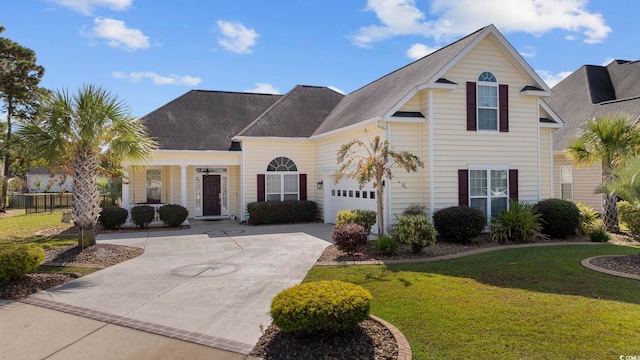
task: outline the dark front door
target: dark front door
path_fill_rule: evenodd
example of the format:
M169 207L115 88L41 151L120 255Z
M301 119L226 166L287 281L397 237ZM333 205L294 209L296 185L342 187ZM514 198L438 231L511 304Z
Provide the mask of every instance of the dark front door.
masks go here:
M204 175L203 178L203 216L221 215L220 193L221 187L221 179L220 175Z

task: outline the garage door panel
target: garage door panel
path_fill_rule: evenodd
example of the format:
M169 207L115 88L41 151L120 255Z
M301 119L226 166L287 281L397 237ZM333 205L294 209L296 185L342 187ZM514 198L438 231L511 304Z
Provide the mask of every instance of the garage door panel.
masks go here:
M361 190L356 180L350 179L343 179L335 185L332 176L326 176L323 183L329 185L325 187L325 222L336 224L337 211L350 209L348 210L362 209L376 211L377 207L376 202L376 192L371 183L366 184ZM374 224L373 228L377 227Z

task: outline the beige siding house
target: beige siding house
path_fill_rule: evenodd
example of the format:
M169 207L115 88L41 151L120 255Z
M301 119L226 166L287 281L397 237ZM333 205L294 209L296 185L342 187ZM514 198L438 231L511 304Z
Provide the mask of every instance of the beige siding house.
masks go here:
M581 128L586 121L596 117L617 114L627 114L636 120L640 115L640 61L614 60L606 66L594 65L584 65L554 87L552 95L544 100L564 121L565 125L553 138L552 150L554 167L553 172L553 191L552 196L586 204L594 208L597 212L602 212L602 196L595 192L602 181L601 168L599 164L593 166L576 168L566 157L564 151L567 145L576 137L580 135Z
M149 166L142 168L129 167L129 181L124 187L123 203L128 206L138 203L179 203L187 207L191 218L227 218L247 220L247 203L259 201L311 200L317 202L324 222L333 223L338 210L361 208L376 210L375 192L371 184L359 189L354 180L333 181L333 174L338 167L336 156L341 145L356 137L365 141L379 135L397 150L407 150L421 158L426 166L413 174L397 168L393 180L385 182L385 219L391 221L411 204L420 204L430 213L441 208L458 205L480 208L489 217L508 207L509 197L532 202L553 196L554 162L552 147L554 134L564 123L542 99L552 94L547 86L494 26L490 25L374 81L345 96L325 87L297 86L285 95L268 95L211 91L191 91L144 117L147 125L160 146Z

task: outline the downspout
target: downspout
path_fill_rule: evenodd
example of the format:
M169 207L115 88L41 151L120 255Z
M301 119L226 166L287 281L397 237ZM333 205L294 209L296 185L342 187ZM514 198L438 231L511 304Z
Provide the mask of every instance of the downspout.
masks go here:
M551 180L550 187L551 185L550 192L550 196L551 198L555 198L555 182L554 175L555 169L554 164L553 143L553 134L555 131L555 129L551 129L549 132L549 145L550 167L550 182Z
M423 168L419 166L419 185L420 205L422 209L424 207L423 190L423 178L422 180L423 172ZM419 149L420 159L422 160L423 156L422 135L422 129L423 131L422 123L420 123L419 126Z
M247 220L245 216L246 211L245 210L246 205L245 204L245 181L244 177L245 167L245 145L243 140L240 141L241 155L240 180L240 188L241 200L240 209L238 209L239 213L240 221L241 223Z
M429 207L430 217L432 217L434 212L435 202L435 183L434 185L435 178L434 173L435 169L434 160L434 111L433 107L434 103L433 98L433 91L431 88L429 91L429 132L429 176L430 196Z
M540 117L540 105L536 103L537 105L537 115L536 119L537 131L537 171L538 191L537 201L539 202L541 199L541 166L540 149L541 151L540 142L540 125L539 121Z
M388 233L390 227L391 207L391 182L389 179L385 179L389 181L385 181L386 187L386 195L387 195L385 200L386 204L385 209L385 216L384 227ZM387 141L389 142L389 146L391 146L391 123L387 121L386 126L386 133ZM383 234L378 234L381 235Z

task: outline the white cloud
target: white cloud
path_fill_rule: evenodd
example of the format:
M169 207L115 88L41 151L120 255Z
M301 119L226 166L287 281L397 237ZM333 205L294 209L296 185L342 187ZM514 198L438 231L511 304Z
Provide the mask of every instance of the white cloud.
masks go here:
M222 20L218 20L217 23L219 31L224 35L218 39L218 43L224 48L229 51L240 54L248 54L253 51L252 47L256 45L257 40L260 36L255 30L246 28L243 24L236 22L231 22Z
M524 47L524 49L519 51L520 55L521 55L524 57L534 57L536 54L536 48L533 46L528 45Z
M493 0L433 0L429 9L429 19L416 5L416 0L368 0L366 11L374 11L381 24L362 27L353 36L354 44L365 48L375 42L401 35L420 35L433 38L438 42L442 40L450 41L452 37L467 34L491 23L504 32L524 32L536 35L541 35L549 31L558 29L570 32L570 37L580 33L585 43L595 43L603 41L611 31L601 14L589 12L587 8L587 0Z
M602 66L606 66L610 64L611 62L615 60L615 58L611 57L607 57L601 64Z
M179 85L196 86L202 81L200 78L194 77L188 75L184 76L172 75L163 76L153 72L136 72L126 73L117 71L112 73L112 77L118 79L125 79L131 82L137 83L145 79L151 80L154 85Z
M105 7L114 10L122 11L127 9L131 4L133 0L48 0L51 2L71 9L78 12L82 13L86 15L90 15L95 8L101 7Z
M437 50L439 48L437 47L431 47L424 44L418 43L411 45L411 47L407 50L406 55L410 58L416 60L421 58Z
M271 84L267 83L256 83L254 88L244 90L244 92L255 93L276 94L281 94L280 90L275 87Z
M143 34L140 30L127 27L123 21L107 18L95 18L94 21L95 26L90 36L106 39L109 46L116 48L123 48L127 50L132 50L145 49L150 47L149 38Z
M328 88L341 94L346 95L346 92L334 86L328 86Z
M572 74L572 72L571 71L561 72L557 74L553 74L548 71L544 70L536 70L536 71L549 87L553 87L568 76Z

